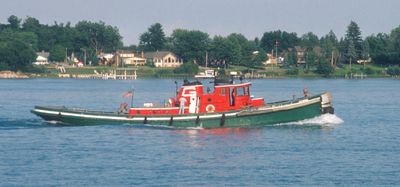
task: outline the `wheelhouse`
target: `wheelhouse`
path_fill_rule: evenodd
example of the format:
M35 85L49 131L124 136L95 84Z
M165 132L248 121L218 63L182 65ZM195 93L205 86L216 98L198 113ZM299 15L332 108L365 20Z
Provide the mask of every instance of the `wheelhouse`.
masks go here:
M179 108L182 107L184 111L183 114L193 114L206 113L225 112L245 109L252 107L259 107L264 105L264 99L260 98L252 98L250 90L251 83L249 82L236 84L232 83L214 83L213 90L208 87L205 90L203 84L199 82L185 82L181 88L177 92L177 96L174 98L169 98L164 107L154 108L149 107L139 108L132 108L128 111L130 115L154 115L156 114L163 115L179 114ZM182 97L185 102L181 103ZM180 105L184 104L184 106Z

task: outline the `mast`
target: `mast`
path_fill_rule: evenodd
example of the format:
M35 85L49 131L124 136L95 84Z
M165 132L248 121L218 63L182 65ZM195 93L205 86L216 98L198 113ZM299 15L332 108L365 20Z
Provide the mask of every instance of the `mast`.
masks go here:
M206 51L205 62L205 66L207 69L208 63L208 51Z

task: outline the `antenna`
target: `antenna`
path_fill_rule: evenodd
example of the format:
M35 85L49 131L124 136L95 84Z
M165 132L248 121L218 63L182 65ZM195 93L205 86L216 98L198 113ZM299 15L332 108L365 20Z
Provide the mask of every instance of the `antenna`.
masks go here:
M176 86L176 88L175 93L177 97L178 94L178 82L175 80L174 82Z

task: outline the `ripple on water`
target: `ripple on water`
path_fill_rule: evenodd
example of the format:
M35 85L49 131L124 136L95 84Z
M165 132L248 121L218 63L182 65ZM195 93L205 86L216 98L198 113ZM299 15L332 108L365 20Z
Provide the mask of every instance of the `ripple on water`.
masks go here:
M0 130L7 130L24 129L39 128L48 127L45 125L43 125L43 120L39 119L14 119L0 118Z
M263 97L268 101L282 100L291 98L293 94L300 94L305 84L313 92L332 91L336 115L324 115L311 119L256 128L180 129L167 129L163 127L125 124L121 125L79 126L66 127L61 125L48 123L28 112L36 105L59 105L76 106L94 109L116 110L120 102L126 102L121 96L122 92L134 84L136 90L134 102L134 106L140 106L145 102L160 101L175 93L174 80L156 80L140 79L133 81L119 81L60 79L31 79L27 80L0 80L0 182L0 186L130 186L134 185L151 186L279 186L395 186L400 184L400 158L400 127L398 121L400 110L400 100L395 98L400 92L399 81L383 79L347 80L325 79L268 79L252 80L253 84L252 94Z

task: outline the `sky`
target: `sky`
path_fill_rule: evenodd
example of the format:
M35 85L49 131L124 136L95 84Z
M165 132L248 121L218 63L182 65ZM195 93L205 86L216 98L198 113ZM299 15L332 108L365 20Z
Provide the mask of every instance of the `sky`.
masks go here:
M138 44L140 34L146 32L149 26L157 22L162 25L167 36L177 29L199 30L208 33L212 37L216 35L226 36L232 33L241 33L249 39L261 38L264 32L281 29L290 32L295 32L300 36L311 31L320 37L333 30L338 38L343 37L351 20L355 21L359 26L364 37L382 32L387 33L400 25L400 0L138 0L27 0L0 0L0 23L7 23L7 19L11 14L23 19L29 16L36 18L43 24L50 24L71 22L73 25L82 20L96 21L103 21L108 25L116 26L123 37L124 45Z

